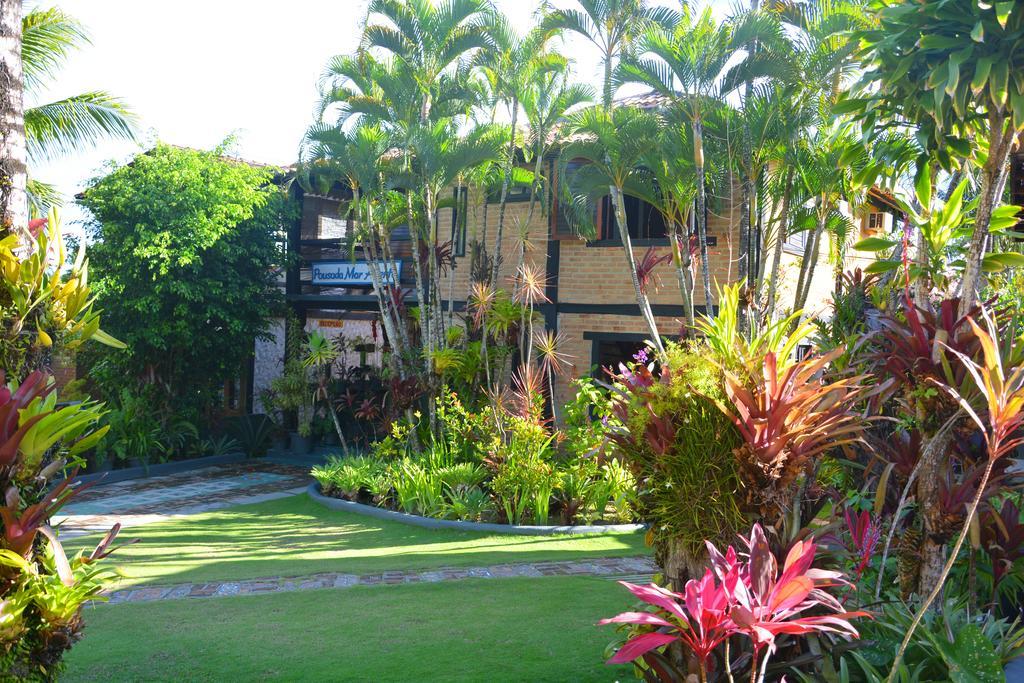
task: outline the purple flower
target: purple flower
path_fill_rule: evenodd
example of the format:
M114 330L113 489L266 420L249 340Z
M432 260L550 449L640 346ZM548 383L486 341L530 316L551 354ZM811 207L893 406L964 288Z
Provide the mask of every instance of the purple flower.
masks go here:
M644 364L648 363L648 353L646 348L642 348L633 355L633 359L638 362Z

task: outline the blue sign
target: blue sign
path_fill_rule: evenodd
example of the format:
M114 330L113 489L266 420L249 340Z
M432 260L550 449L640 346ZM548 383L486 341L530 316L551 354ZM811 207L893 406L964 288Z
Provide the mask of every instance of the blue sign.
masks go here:
M366 261L320 261L311 264L313 285L349 287L373 287L373 282L370 276L369 266ZM398 278L401 279L402 261L394 261L389 265L383 263L379 264L384 284L392 284L392 272L396 273Z

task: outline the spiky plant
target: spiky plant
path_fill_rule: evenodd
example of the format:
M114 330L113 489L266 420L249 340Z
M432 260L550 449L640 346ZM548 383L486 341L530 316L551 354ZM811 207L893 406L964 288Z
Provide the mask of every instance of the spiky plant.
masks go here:
M826 382L821 375L828 365L844 352L839 348L826 354L799 361L780 369L776 354L770 351L765 354L761 371L749 368L740 376L724 368L726 400L716 399L715 403L737 428L744 442L735 452L748 507L780 529L786 512L792 510L794 529L801 526L798 480L806 481L817 458L829 451L861 441L868 425L856 405L881 389L869 385L867 376L845 377Z

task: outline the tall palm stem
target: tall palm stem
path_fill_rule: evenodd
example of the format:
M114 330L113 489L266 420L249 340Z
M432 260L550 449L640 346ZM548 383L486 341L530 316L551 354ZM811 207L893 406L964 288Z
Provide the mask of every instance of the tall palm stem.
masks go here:
M622 190L614 184L608 188L614 203L616 221L626 259L639 308L649 328L653 344L660 357L664 357L664 347L650 305L649 300L640 284L631 240L628 230Z
M497 286L502 257L501 251L509 188L511 183L511 177L515 162L516 142L516 128L518 121L519 101L517 97L512 97L511 127L509 143L503 171L503 177L499 209L498 224L496 229L495 244L491 277L491 286Z
M4 227L18 229L28 223L27 172L27 154L24 121L24 79L21 48L22 24L22 0L0 0L0 228Z
M694 152L697 188L696 189L696 220L698 243L701 261L705 306L706 312L711 313L712 300L707 237L705 170L704 163L703 136L703 123L698 115L694 117L692 124L694 139Z

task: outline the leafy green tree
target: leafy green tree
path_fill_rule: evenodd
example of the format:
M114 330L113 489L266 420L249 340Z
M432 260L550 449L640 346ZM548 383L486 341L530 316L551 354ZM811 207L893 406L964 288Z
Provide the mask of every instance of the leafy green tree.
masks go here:
M858 96L841 104L842 110L856 113L869 134L900 123L912 127L926 154L948 171L957 166L958 159L980 167L980 185L962 285L961 314L977 301L984 252L988 243L991 217L1002 196L1008 173L1008 158L1018 133L1024 129L1024 82L1018 66L1024 62L1024 9L1019 2L984 2L980 0L906 0L885 5L879 13L878 27L864 33L866 69ZM927 162L918 164L918 178L931 172Z
M192 411L210 406L224 380L237 376L242 360L251 352L253 340L265 333L281 299L275 283L281 255L277 242L291 206L271 183L272 171L223 157L223 147L210 152L160 145L90 184L81 203L92 213L91 235L95 242L91 254L95 291L111 333L129 345L126 353L104 356L96 374L109 393L123 386L153 385L166 403Z

